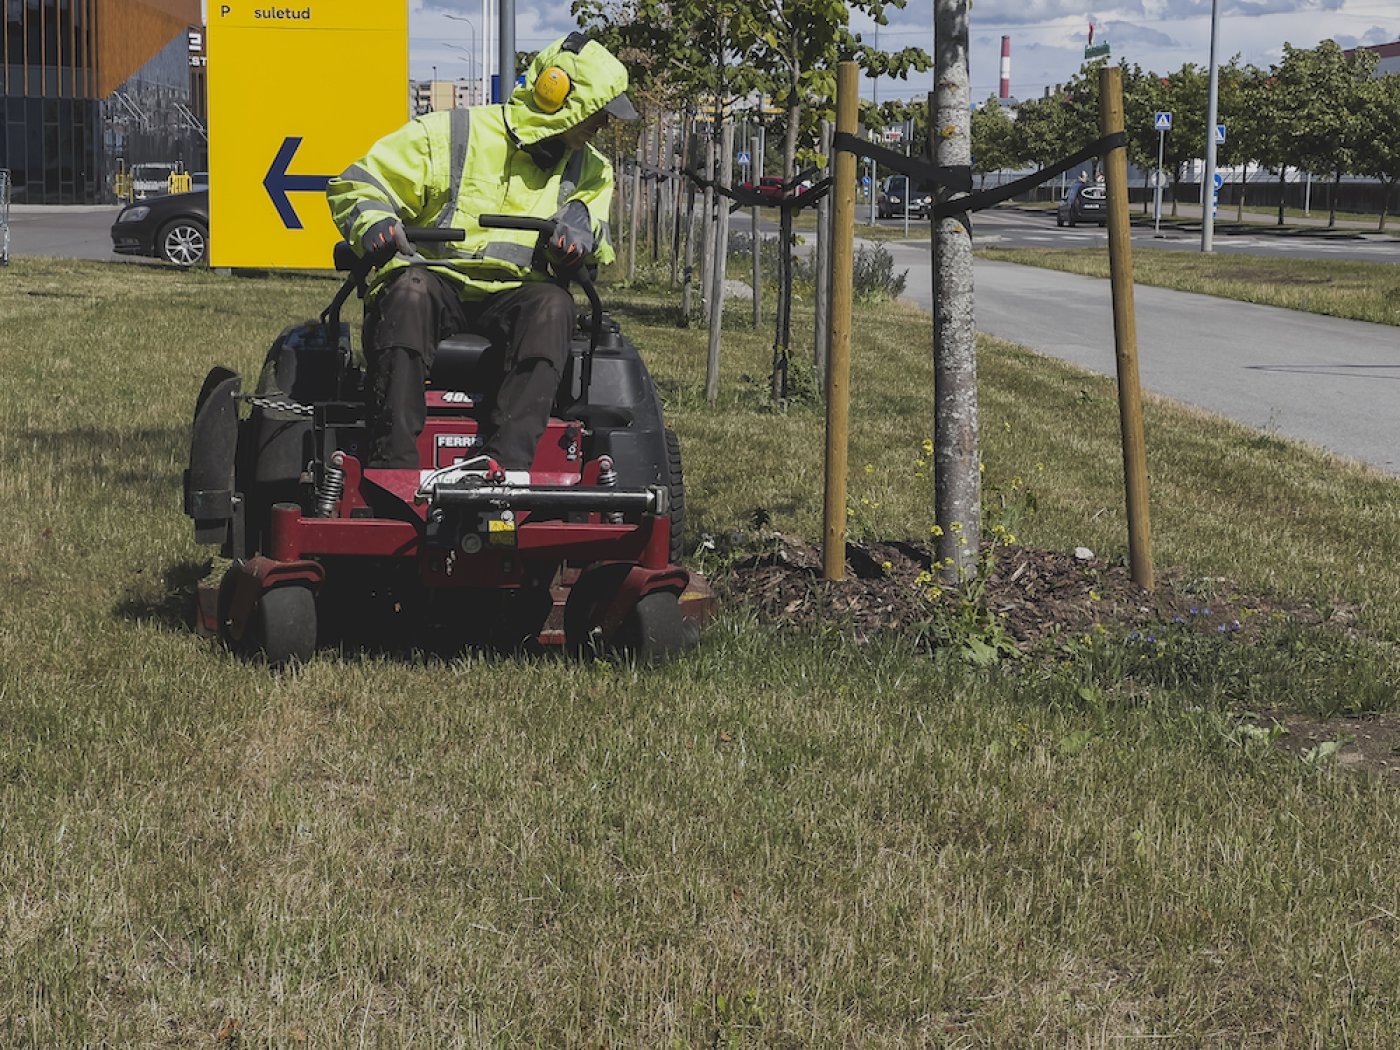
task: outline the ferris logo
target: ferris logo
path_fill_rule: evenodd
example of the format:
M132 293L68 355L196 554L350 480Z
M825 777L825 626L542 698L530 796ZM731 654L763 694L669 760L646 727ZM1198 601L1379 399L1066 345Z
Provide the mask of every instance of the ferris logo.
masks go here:
M476 447L481 442L477 434L440 434L435 436L433 462L436 468L447 466L463 458L464 451Z

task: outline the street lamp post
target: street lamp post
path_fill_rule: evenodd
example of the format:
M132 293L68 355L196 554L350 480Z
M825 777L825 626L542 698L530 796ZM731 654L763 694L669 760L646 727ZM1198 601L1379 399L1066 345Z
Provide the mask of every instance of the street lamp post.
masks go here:
M475 58L477 46L477 35L474 23L466 17L445 12L444 13L447 18L465 23L471 32L470 38L471 42L470 48L464 48L459 45L448 43L444 44L449 48L466 51L468 58L468 81L475 81ZM484 94L478 101L485 103Z

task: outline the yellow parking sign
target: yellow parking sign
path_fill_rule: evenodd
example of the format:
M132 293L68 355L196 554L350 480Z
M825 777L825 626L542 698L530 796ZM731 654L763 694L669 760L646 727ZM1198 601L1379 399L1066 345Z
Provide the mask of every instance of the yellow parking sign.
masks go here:
M210 263L222 267L329 268L338 232L331 221L324 194L325 182L366 152L374 141L408 119L408 0L298 0L281 4L268 0L209 0L207 10L210 218Z

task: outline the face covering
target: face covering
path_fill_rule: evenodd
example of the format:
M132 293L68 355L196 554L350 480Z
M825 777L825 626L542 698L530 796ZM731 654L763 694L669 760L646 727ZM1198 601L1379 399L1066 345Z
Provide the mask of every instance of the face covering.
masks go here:
M551 170L562 160L567 148L560 137L551 137L522 147L535 164L542 170Z

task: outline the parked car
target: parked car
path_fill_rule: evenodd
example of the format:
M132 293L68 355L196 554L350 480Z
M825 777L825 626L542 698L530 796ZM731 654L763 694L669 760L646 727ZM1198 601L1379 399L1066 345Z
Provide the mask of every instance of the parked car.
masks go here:
M908 215L912 217L923 218L927 216L932 206L931 194L916 188L910 193L907 176L895 175L886 178L882 181L877 201L877 213L880 218L904 217L907 197Z
M1057 226L1075 226L1077 222L1096 222L1101 228L1107 224L1106 192L1103 185L1088 183L1076 182L1071 184L1057 207L1056 220Z
M766 200L773 202L780 201L784 195L784 180L779 176L761 176L757 188L758 194Z
M209 195L207 189L150 197L122 208L111 228L113 251L118 254L150 256L184 267L206 264L207 260L209 233Z

